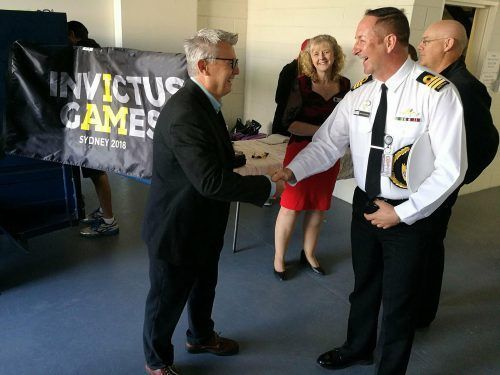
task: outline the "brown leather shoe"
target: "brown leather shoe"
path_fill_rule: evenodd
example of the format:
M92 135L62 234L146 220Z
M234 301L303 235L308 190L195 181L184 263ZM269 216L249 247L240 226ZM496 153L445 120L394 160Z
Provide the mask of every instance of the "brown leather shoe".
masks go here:
M171 365L164 368L154 370L145 365L145 370L147 375L180 375L180 372L176 369L174 365Z
M206 344L192 344L188 342L186 344L186 350L190 353L194 354L201 353L209 353L220 356L228 356L236 354L239 352L239 346L237 342L231 339L221 337L217 334L215 332L213 336Z

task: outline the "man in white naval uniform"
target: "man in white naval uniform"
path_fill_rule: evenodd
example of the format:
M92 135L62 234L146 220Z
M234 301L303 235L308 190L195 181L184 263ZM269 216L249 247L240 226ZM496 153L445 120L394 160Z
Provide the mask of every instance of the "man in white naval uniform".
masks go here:
M414 308L423 258L423 243L430 229L428 217L462 181L466 170L466 152L462 105L453 85L441 77L427 71L408 58L409 24L403 12L395 8L388 7L367 11L358 25L353 54L361 58L365 73L371 75L355 85L316 133L311 143L285 168L274 175L273 180L283 179L293 183L330 168L344 153L350 144L357 187L354 193L351 231L352 257L355 280L354 290L351 294L347 336L344 345L322 354L317 361L325 369L338 369L357 364L371 364L376 343L378 314L382 303L383 307L382 326L379 344L381 349L376 370L378 374L405 374L414 336ZM406 185L406 158L411 145L428 130L435 159L432 173L421 184L416 192L410 192ZM366 193L368 161L372 150L382 149L377 156L376 189L372 195ZM381 137L383 144L375 145L371 139L379 109L384 115Z

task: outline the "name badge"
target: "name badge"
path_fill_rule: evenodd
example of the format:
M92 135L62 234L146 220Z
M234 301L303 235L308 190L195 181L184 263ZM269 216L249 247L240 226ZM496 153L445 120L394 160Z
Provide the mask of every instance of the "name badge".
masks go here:
M357 109L355 109L353 114L357 116L366 117L370 117L371 112L364 111Z

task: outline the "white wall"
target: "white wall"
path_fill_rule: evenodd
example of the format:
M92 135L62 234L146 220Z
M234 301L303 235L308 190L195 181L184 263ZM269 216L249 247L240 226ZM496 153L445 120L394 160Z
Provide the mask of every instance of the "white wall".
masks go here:
M121 23L122 31L123 47L164 52L182 52L183 40L193 34L197 27L197 0L143 0L139 1L129 0L93 0L79 1L57 0L0 0L0 9L33 11L45 9L49 9L58 12L66 13L68 21L77 20L83 23L89 31L89 36L94 39L103 46L115 46L115 21L114 12L116 3L121 6Z
M247 0L198 0L198 29L205 28L214 28L221 29L239 34L238 42L234 49L239 60L240 73L233 82L232 92L223 98L223 111L226 122L229 128L233 127L237 118L249 119L244 117L244 90L246 81L245 76L246 63L247 17Z
M474 191L493 186L500 186L500 152L498 152L494 161L487 169L477 182L474 182L471 187ZM494 51L500 51L500 9L496 15L496 20L489 46L489 50ZM498 130L500 131L500 92L492 93L492 106L491 110L494 122Z
M133 0L121 0L122 28L123 47L149 51L170 52L183 52L183 40L195 34L197 25L197 0L143 0L139 1Z
M114 46L114 40L113 0L86 0L84 3L79 1L57 0L0 0L0 9L34 11L48 9L67 14L67 20L77 20L83 23L89 31L89 37L94 39L103 46Z
M492 163L481 175L478 179L471 184L463 187L461 193L467 193L481 190L495 186L500 186L500 151ZM497 12L495 23L488 50L500 52L500 9ZM500 93L498 92L494 93L490 92L492 99L491 113L492 113L494 123L500 132Z
M410 10L414 0L379 1L311 0L306 2L302 0L248 0L248 12L247 67L246 71L247 81L245 92L245 116L255 118L270 129L275 107L274 98L278 75L282 67L297 56L301 44L304 39L325 33L334 36L342 47L347 58L343 74L355 82L363 77L362 67L357 58L353 58L351 52L355 30L358 22L367 8L383 6L393 6Z

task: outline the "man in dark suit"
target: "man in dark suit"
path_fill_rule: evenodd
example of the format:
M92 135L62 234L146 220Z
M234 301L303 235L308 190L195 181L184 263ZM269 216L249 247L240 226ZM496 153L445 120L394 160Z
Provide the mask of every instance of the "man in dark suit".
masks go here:
M467 44L467 38L465 29L459 22L452 20L443 20L430 25L426 30L418 47L420 54L420 64L429 68L439 73L452 82L458 90L463 104L468 160L468 167L463 183L470 183L475 180L494 158L498 149L499 139L498 132L493 123L490 111L491 99L484 85L468 71L462 57L463 52ZM417 320L417 328L424 328L429 326L434 319L437 312L440 296L444 266L444 240L453 205L457 199L460 186L448 198L432 215L433 224L433 235L427 248L427 260L424 269L424 277L419 298Z
M222 247L231 201L246 202L261 206L278 191L282 191L282 184L275 184L266 176L242 176L233 172L235 156L221 111L221 99L231 91L232 81L239 72L238 63L234 49L238 35L220 30L202 29L184 44L190 78L179 91L171 97L161 112L155 127L152 182L143 227L143 237L148 247L150 262L150 289L146 303L144 329L144 345L147 374L179 374L173 365L173 349L171 338L186 303L189 321L186 348L189 353L211 353L217 355L234 355L240 350L236 341L218 336L214 331L214 323L211 316L217 281L219 257Z

